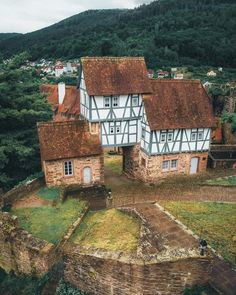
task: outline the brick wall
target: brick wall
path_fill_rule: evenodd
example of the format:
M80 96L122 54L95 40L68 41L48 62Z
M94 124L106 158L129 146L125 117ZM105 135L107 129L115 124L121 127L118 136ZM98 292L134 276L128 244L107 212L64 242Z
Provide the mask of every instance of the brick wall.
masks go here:
M55 263L57 259L58 255L56 249L56 247L52 244L34 237L24 230L19 227L18 223L17 218L12 216L8 213L0 212L0 267L2 268L7 272L13 271L18 274L40 275L49 271Z
M81 158L67 159L73 162L73 176L64 176L64 162L67 160L45 161L43 165L44 168L46 183L49 186L59 186L77 184L83 184L83 170L86 166L91 168L91 178L92 180L90 185L98 185L104 183L104 160L103 155L101 156L85 157Z
M191 161L191 158L195 157L199 158L198 172L202 172L206 170L208 156L208 152L198 152L188 153L172 154L153 156L148 156L141 150L139 144L133 147L123 148L123 153L124 161L123 159L124 167L123 166L124 172L132 177L140 179L146 182L154 182L159 180L173 175L182 174L189 174ZM174 170L162 171L162 162L165 160L178 160L178 169Z
M164 295L183 294L183 290L188 287L198 284L209 283L209 273L210 267L209 258L190 258L169 262L168 261L156 263L145 263L142 261L137 261L130 259L125 260L119 259L112 259L110 254L105 260L100 252L97 256L89 254L81 254L79 247L72 250L68 247L65 251L65 255L64 259L65 265L65 280L75 286L91 294L100 295L127 295L153 295L158 294Z

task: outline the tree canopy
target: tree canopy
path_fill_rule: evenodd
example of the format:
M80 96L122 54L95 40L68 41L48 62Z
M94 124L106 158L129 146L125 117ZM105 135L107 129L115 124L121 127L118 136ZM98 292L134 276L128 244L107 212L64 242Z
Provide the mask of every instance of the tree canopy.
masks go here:
M39 92L39 83L32 72L18 68L27 56L24 52L14 58L10 64L1 71L0 76L0 187L4 190L9 189L17 183L32 174L41 170L39 148L37 133L36 123L40 121L46 121L51 119L51 107L48 105L46 97Z

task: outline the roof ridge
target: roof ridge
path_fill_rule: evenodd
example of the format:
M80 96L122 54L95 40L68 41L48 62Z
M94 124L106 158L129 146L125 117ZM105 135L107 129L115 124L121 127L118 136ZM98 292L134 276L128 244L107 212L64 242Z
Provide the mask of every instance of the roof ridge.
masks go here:
M202 82L198 79L191 79L193 80L189 79L160 79L148 78L152 81L150 82L156 82L165 83L169 82L173 83L171 82L179 83L183 82L194 83L200 83Z
M137 57L133 57L125 56L121 57L109 56L102 56L104 57L99 56L95 57L85 56L86 57L81 57L81 60L90 59L109 59L113 60L112 59L116 60L123 59L133 59L140 60L144 60L144 57L141 56Z

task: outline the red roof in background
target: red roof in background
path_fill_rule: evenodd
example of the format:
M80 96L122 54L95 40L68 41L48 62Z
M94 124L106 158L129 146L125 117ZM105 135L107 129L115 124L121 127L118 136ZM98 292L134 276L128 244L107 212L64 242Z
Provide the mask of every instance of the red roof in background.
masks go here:
M212 105L210 99L207 94L200 81L196 80L180 80L168 79L158 80L150 79L152 86L153 94L144 95L143 99L148 122L150 126L151 130L176 129L189 128L204 128L213 127L215 124L215 118L214 118Z
M103 152L101 147L99 135L91 134L87 123L81 120L75 121L56 122L42 123L38 123L38 132L40 145L41 157L43 161L53 160L74 158L86 156L100 155Z
M54 120L61 120L61 113L65 113L67 115L75 115L79 116L80 114L80 90L76 88L78 87L72 86L66 86L66 92L65 97L63 102L60 106L59 104L58 97L58 86L56 85L42 85L40 89L41 92L49 94L48 95L48 102L52 105L54 113L55 112L56 112L56 116L55 116Z
M151 86L148 78L148 74L144 58L142 57L85 57L81 59L81 63L86 85L87 91L89 95L107 95L128 94L151 93Z

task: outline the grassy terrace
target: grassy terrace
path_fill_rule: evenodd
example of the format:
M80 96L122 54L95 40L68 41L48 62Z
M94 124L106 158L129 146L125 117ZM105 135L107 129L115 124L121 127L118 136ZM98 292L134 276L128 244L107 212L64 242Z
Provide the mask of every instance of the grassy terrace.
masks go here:
M105 155L104 164L106 169L110 170L115 173L120 174L122 174L122 155L111 155L107 154Z
M225 177L214 179L208 180L206 183L210 185L217 186L217 185L222 186L236 186L236 176L228 176L230 177Z
M201 237L207 240L209 244L223 256L227 260L236 266L236 204L231 204L211 202L204 202L182 201L159 201L160 205L166 209L178 219L191 229L194 232Z
M94 247L107 250L115 251L132 252L137 250L138 240L139 242L140 223L138 220L118 210L114 209L104 210L96 212L91 212L87 215L82 223L75 233L72 239L73 242L82 246L90 247Z
M15 208L11 210L11 213L17 216L21 227L23 228L36 237L46 240L56 245L64 235L70 226L80 215L86 206L85 202L77 201L79 200L70 199L63 203L58 201L54 206L53 201L57 200L59 195L59 191L55 189L42 188L38 193L38 198L49 201L48 205L38 206L30 206L27 204L19 208Z

